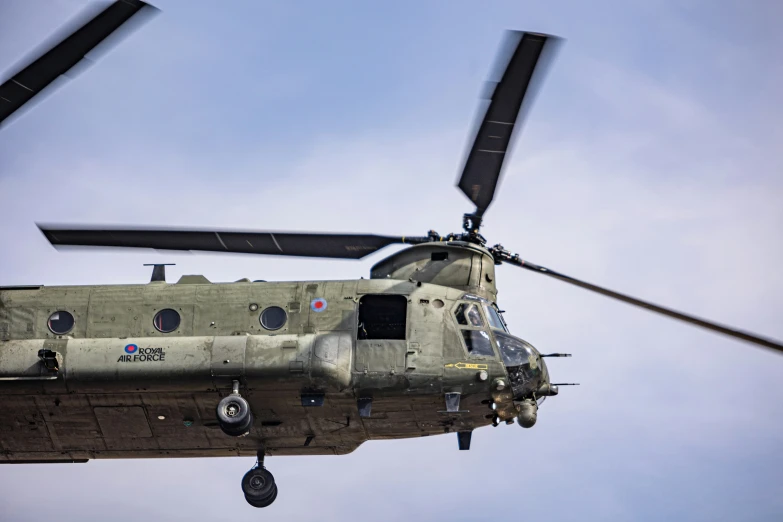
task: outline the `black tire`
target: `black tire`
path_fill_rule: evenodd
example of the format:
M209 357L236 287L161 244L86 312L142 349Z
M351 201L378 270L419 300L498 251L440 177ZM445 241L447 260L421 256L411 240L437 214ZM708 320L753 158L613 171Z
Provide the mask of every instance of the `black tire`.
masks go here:
M269 495L267 499L260 501L253 500L247 496L245 496L247 502L252 506L257 508L261 508L269 506L273 503L277 496L278 490L276 485L274 485L272 490Z
M237 426L226 426L219 422L219 424L223 432L228 435L234 437L239 437L248 434L253 424L254 419L251 412L244 424Z
M236 436L241 436L248 432L252 426L254 419L248 403L245 399L238 395L232 394L222 399L219 403L216 409L216 414L218 422L221 428L227 435Z
M243 477L241 483L242 490L248 502L262 502L267 500L272 494L276 487L273 475L267 469L260 467L249 470Z

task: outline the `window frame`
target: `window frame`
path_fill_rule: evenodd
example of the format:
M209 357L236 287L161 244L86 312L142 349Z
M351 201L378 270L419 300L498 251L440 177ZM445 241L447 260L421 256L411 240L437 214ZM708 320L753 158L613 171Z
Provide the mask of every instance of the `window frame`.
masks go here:
M158 310L153 314L152 321L153 328L160 334L166 335L174 333L178 331L182 325L182 315L179 311L172 307L166 307ZM178 319L177 326L170 330L164 330L157 327L156 320L160 314L168 311L173 311L177 315Z
M258 320L259 324L265 331L270 332L274 332L283 329L288 323L289 316L285 309L281 306L273 304L265 307L258 315ZM281 325L275 328L271 328L264 324L264 314L274 308L278 309L283 312L284 319Z
M76 318L72 313L67 310L63 309L58 309L53 312L47 317L47 330L54 335L58 336L62 336L70 334L75 329L76 325ZM56 314L67 314L71 319L71 327L61 332L55 331L52 326L52 317Z

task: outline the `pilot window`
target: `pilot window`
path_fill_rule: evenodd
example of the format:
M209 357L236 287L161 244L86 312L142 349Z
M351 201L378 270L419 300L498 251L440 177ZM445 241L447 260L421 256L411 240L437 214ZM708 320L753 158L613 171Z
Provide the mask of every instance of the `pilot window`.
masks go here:
M483 327L484 323L480 313L476 305L474 304L461 303L456 310L455 315L459 324L462 325L476 327Z
M491 327L495 329L501 330L505 332L508 331L502 319L496 309L492 306L486 305L485 309L487 313L488 319Z
M485 330L485 323L483 317L477 304L473 303L460 303L455 310L455 319L460 327L461 333L466 349L471 355L488 356L492 357L494 354L489 334Z
M484 330L462 330L462 335L469 353L477 355L492 356L494 355L489 336Z
M363 340L405 340L407 328L407 297L399 295L365 295L359 300L358 339Z

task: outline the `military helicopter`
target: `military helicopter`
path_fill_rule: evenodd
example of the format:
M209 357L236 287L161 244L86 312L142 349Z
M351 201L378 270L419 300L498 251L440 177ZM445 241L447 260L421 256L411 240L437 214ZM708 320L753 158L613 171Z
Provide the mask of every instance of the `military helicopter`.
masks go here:
M469 450L474 428L505 423L530 428L536 424L539 406L546 398L558 395L560 383L552 383L545 359L569 354L545 354L510 332L497 303L496 266L506 264L546 275L654 312L780 352L782 343L662 307L576 279L524 260L498 244L490 247L479 230L495 194L506 154L519 125L519 115L531 84L537 81L557 39L543 34L512 32L501 78L495 85L457 184L476 208L462 218L462 231L442 236L432 230L424 236L88 227L38 225L53 246L125 247L331 258L360 259L394 243L411 245L373 265L369 279L338 281L267 282L245 280L216 284L199 275L184 276L173 285L166 282L165 265L154 265L148 285L46 287L42 286L0 287L0 463L80 462L104 458L257 456L257 463L242 479L242 492L253 507L268 507L277 497L277 484L264 465L265 455L346 455L367 440L409 438L455 432L460 450ZM22 107L99 43L148 6L137 0L119 0L0 86L0 123Z

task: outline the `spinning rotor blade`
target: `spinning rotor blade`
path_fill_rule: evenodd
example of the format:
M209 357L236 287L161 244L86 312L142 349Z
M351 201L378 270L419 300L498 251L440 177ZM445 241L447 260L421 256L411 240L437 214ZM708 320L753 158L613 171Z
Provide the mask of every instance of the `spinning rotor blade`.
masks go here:
M471 149L465 163L463 171L457 185L476 206L475 214L480 218L492 202L501 173L503 164L525 96L545 47L551 47L556 38L548 35L510 31L509 40L518 39L502 76L489 97L490 102L479 126Z
M397 237L361 234L280 233L276 232L174 230L152 229L63 228L38 224L41 231L53 246L71 246L148 248L165 250L204 251L332 258L360 259L389 245L397 243L416 244L430 240L425 237Z
M517 255L512 256L502 252L498 258L504 262L546 275L603 295L685 322L713 331L771 349L783 354L783 343L774 340L761 337L756 335L692 316L660 306L576 279L535 264L522 260Z
M89 21L38 58L0 86L0 124L43 90L61 75L66 73L78 63L92 50L136 14L149 5L139 0L117 0Z

